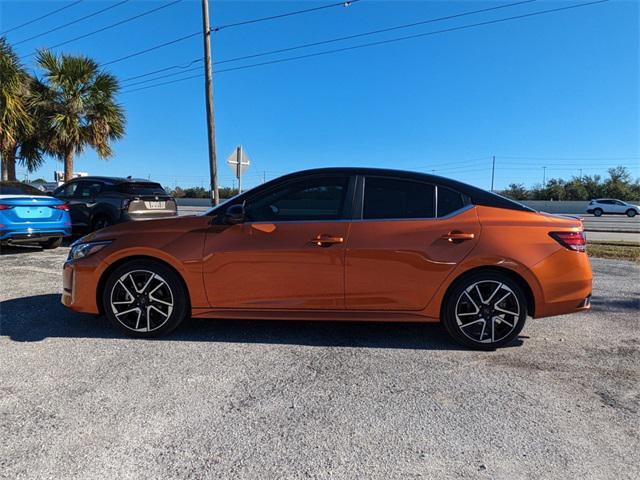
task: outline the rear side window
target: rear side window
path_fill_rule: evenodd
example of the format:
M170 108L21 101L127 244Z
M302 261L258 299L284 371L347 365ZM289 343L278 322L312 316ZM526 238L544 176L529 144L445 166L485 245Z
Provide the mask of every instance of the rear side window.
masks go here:
M45 195L45 193L27 184L24 184L20 182L0 182L0 194L5 195L36 195L40 196Z
M446 187L438 186L437 195L437 217L443 217L463 208L465 203L463 197L460 193Z
M149 182L140 182L136 183L130 182L132 183L124 183L119 185L119 191L126 194L133 195L166 195L166 192L160 184Z
M395 219L434 218L434 189L433 185L407 180L376 177L366 177L365 184L363 219Z

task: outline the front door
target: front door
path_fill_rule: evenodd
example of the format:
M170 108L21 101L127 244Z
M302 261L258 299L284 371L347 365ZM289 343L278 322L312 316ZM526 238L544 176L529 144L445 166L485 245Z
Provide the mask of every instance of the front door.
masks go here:
M466 257L476 243L480 232L480 226L475 209L465 205L465 197L447 188L437 186L411 180L376 177L366 177L364 183L363 218L352 223L347 244L345 277L346 307L351 310L415 311L424 309L438 288L459 262Z
M213 225L207 235L205 243L203 273L209 304L214 308L241 309L261 309L334 310L344 309L344 258L349 224L350 204L348 200L353 181L349 176L338 175L290 181L247 198L245 205L246 222L235 225Z

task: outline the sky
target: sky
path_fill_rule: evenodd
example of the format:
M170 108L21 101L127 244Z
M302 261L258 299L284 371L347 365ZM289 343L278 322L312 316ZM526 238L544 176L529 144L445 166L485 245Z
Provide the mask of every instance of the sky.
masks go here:
M445 29L588 2L540 0L496 10L293 51L214 65L214 102L218 164L221 186L233 186L234 179L225 159L241 144L252 160L242 184L250 186L295 170L328 166L371 166L421 171L453 178L487 189L491 187L492 159L495 155L495 190L516 182L530 186L550 178L601 174L617 164L629 167L634 177L640 177L640 22L638 1L615 1L318 56L243 69L221 71L230 68ZM114 145L115 156L105 162L89 149L76 159L75 170L93 174L149 178L169 187L207 185L209 176L204 87L202 75L203 36L198 36L102 67L122 80L118 99L127 115L126 137ZM226 27L236 23L333 3L309 1L210 1L212 26L225 26L211 36L214 62L517 2L360 0L347 7L339 6L271 20ZM102 64L202 30L201 0L183 0L153 13L52 50L88 55ZM40 75L31 53L172 2L131 0L92 17L28 41L33 36L121 2L87 0L6 34L28 69ZM1 0L0 5L0 33L74 2ZM51 179L61 164L50 158L31 178ZM175 65L189 66L131 80L126 79ZM139 84L133 84L176 72L181 74ZM155 85L195 75L199 77L160 86ZM18 168L19 178L26 178L24 169Z

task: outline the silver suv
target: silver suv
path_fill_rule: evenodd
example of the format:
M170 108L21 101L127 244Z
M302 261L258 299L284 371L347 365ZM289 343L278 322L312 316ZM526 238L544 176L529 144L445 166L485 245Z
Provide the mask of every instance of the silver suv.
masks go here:
M95 177L82 177L74 179L59 187L53 192L53 196L66 202L69 206L74 232L84 232L96 230L120 222L177 216L177 207L175 199L166 193L160 184L142 179L107 177Z
M591 213L596 216L600 216L603 214L625 214L629 217L633 217L638 214L640 214L640 206L631 204L615 199L594 199L589 202L587 213Z

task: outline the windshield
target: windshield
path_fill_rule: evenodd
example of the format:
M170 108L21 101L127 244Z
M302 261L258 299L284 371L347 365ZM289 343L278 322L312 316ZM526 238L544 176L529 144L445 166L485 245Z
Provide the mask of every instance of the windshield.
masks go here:
M45 195L45 193L27 184L19 182L0 182L0 195L24 195L41 196Z
M165 191L161 185L157 183L150 183L124 183L119 185L119 190L123 193L134 195L167 195Z

